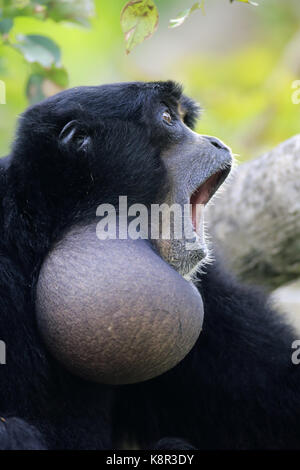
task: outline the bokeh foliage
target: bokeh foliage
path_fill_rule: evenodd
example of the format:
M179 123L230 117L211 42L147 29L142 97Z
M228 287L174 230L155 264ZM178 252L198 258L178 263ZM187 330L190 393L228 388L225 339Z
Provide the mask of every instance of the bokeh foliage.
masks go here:
M57 11L61 3L57 0L50 2L44 1L34 2L45 6L35 14L45 16L43 21L25 15L14 17L14 23L4 25L13 37L12 41L26 52L26 40L36 41L39 36L47 36L59 46L62 56L48 43L48 53L42 54L41 63L30 64L23 59L22 54L13 47L9 48L0 40L0 80L5 81L7 89L7 105L0 105L0 155L7 153L13 136L17 116L28 104L26 93L39 99L41 87L50 95L68 84L72 86L124 80L172 78L183 82L188 93L203 103L206 110L198 128L200 132L217 135L226 141L242 159L250 158L295 134L300 132L300 105L293 104L291 98L293 81L300 78L299 53L294 54L290 45L300 28L300 5L298 0L259 0L259 7L252 7L222 0L205 0L205 16L199 9L179 28L168 30L169 20L188 7L192 6L193 2L184 1L156 0L162 22L154 38L139 46L127 57L124 51L124 40L120 22L120 14L127 0L116 0L109 2L95 0L96 11L88 26L91 10L75 10ZM155 64L158 54L174 49L173 40L180 28L184 43L184 31L197 21L197 27L201 28L209 18L211 5L226 2L226 15L222 14L218 21L223 22L230 17L233 8L242 8L255 14L255 29L251 29L248 39L234 44L225 51L205 51L205 47L199 51L188 44L182 53L158 69L153 66L155 72L151 73L151 64ZM88 3L80 0L76 2L78 9ZM211 32L212 36L219 33L218 23ZM11 6L13 1L0 0L0 9L4 1ZM55 6L50 13L46 5L50 3ZM229 42L231 38L224 37L224 43ZM161 47L157 47L157 42L161 38ZM151 49L154 40L157 48ZM19 4L27 0L15 0ZM146 60L149 67L143 66Z

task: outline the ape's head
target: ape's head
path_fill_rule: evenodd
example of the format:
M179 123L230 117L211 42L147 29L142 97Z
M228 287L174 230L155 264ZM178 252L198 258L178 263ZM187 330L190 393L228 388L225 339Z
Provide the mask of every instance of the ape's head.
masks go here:
M31 108L22 116L10 171L14 179L14 188L20 210L29 213L34 210L37 198L54 231L59 223L64 227L95 218L97 206L106 203L113 204L118 210L119 196L128 196L127 206L138 203L150 208L151 204L168 204L160 222L158 239L152 239L162 257L181 274L186 275L207 255L207 249L203 233L203 209L230 171L232 157L228 148L216 138L196 134L193 130L199 114L199 107L182 93L181 87L172 82L151 83L125 83L93 87L80 87L65 91ZM163 228L164 218L170 215L169 209L174 203L187 208L181 220L171 216L170 233ZM22 175L16 187L16 174ZM43 216L38 212L40 229Z
M7 222L17 217L19 230L6 230L7 235L18 239L19 258L29 265L30 286L38 276L35 305L40 331L52 354L72 372L90 380L111 383L131 383L157 376L179 363L193 347L201 331L203 318L203 305L201 296L193 284L181 277L190 273L206 256L207 250L203 233L203 209L230 171L231 153L225 145L215 138L197 135L192 129L200 112L194 102L182 95L181 88L172 82L159 83L130 83L72 89L61 93L31 108L23 115L7 173L7 192L5 204L8 209ZM157 216L153 215L153 204L163 205L162 217ZM119 196L127 197L127 207L124 213L119 205ZM102 230L104 222L119 230L114 232ZM142 235L149 241L135 240ZM141 217L136 222L137 212Z

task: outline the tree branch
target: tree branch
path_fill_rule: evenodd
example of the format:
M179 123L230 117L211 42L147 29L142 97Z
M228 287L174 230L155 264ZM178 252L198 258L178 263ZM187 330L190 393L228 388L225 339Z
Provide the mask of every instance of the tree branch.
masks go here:
M239 167L230 184L226 186L223 193L208 210L208 218L210 230L226 261L238 275L243 280L263 285L269 289L273 289L288 282L300 277L300 134L279 145L270 152Z

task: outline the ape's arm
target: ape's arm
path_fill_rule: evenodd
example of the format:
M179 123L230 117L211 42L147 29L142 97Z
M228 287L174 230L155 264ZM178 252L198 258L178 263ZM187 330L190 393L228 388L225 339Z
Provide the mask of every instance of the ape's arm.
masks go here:
M40 433L35 428L24 421L17 418L13 418L5 419L1 417L0 420L0 450L45 450L45 446L42 440Z

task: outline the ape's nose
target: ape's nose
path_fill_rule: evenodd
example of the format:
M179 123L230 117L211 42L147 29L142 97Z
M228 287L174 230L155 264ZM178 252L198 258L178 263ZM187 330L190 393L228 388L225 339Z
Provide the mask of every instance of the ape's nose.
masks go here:
M229 146L228 148L221 140L220 140L215 137L209 136L203 136L204 138L208 140L210 144L211 144L216 148L222 150L224 150L230 152Z

